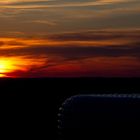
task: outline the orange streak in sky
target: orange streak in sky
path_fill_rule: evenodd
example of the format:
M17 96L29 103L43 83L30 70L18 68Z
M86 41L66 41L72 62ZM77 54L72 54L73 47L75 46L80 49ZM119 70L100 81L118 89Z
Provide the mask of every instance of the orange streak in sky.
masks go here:
M18 77L16 75L12 75L12 73L14 73L16 71L22 71L24 74L24 72L28 72L29 69L33 67L42 66L44 64L44 60L39 61L35 61L35 59L34 58L30 58L18 57L14 56L16 57L6 57L0 58L0 77L14 77L12 78L16 77L14 78ZM22 77L22 75L19 76Z
M130 51L129 51L128 55L124 51L125 46L129 45L129 47L126 47L126 52L131 48L136 47L132 44L137 45L139 37L138 38L134 33L134 37L128 36L118 38L108 39L108 36L105 40L103 35L102 37L103 39L95 39L88 40L84 39L69 37L65 39L65 38L61 40L61 37L55 40L51 39L39 38L0 38L0 77L14 77L12 78L21 77L61 77L93 76L91 77L105 76L109 77L110 76L140 76L140 64L139 59L135 55L137 48L135 48L134 52L129 57ZM108 50L107 51L110 55L103 54L102 49L110 47L110 50L116 49L116 51L118 46L118 52L120 52L120 57L118 53L118 56L112 53L112 52ZM86 49L90 47L95 48L95 54L90 53L90 52L85 53L85 58L83 52L81 51L82 47ZM96 49L101 47L100 52L98 52L96 57ZM74 55L74 46L77 50L78 46L81 50L79 48ZM73 47L71 52L69 51L71 47ZM123 52L121 55L121 49L122 48ZM60 52L58 50L60 46ZM94 48L93 51L94 53ZM100 54L101 51L101 56ZM124 52L124 57L123 55Z

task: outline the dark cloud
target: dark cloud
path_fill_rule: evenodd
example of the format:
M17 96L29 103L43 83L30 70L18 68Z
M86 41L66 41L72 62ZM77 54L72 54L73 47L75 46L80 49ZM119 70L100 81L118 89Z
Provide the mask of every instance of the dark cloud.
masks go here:
M126 31L113 31L115 32L110 31L106 31L102 30L104 31L97 30L99 31L94 30L96 31L92 30L94 31L79 32L67 33L53 34L52 36L48 36L49 39L63 41L67 41L71 40L73 41L77 40L84 41L84 40L88 41L92 41L97 40L97 41L101 40L105 40L120 39L139 39L140 37L140 31L132 30L128 32Z
M34 46L26 48L13 49L9 50L2 50L0 53L0 55L13 56L24 56L28 55L34 57L32 56L36 56L47 55L45 56L49 58L54 57L59 57L68 60L74 60L79 59L81 60L87 58L104 57L126 57L124 56L131 57L140 58L140 46L134 46L136 47L128 46L124 46L118 45L120 46L106 46L102 47L90 46L81 46L83 47L78 46L64 47L58 46L54 47L38 46Z
M0 54L2 57L3 55L10 56L22 56L26 55L37 56L45 55L50 58L55 56L68 60L81 59L99 57L121 57L125 56L139 58L140 56L140 42L139 40L140 36L140 32L138 31L89 31L87 32L67 33L60 34L48 35L47 37L41 38L41 40L44 40L44 43L40 45L35 45L28 44L28 40L29 42L33 42L37 39L26 40L26 43L24 43L24 40L21 41L17 39L12 41L4 42L1 41L0 44L2 46L6 44L10 46L15 45L20 47L5 49L1 49ZM81 41L87 41L92 43L90 45L86 45ZM106 40L110 40L102 45L98 44L98 43L106 41ZM107 43L111 41L114 40L114 43L111 45ZM48 39L50 42L50 44L47 44ZM96 41L97 45L94 44L94 41ZM77 42L72 42L74 41L79 41ZM45 38L46 38L46 42L45 43ZM122 40L122 44L121 42L120 40ZM53 45L51 44L56 43ZM39 38L38 41L39 43Z
M2 41L0 41L0 47L4 45L5 43Z
M53 48L49 47L48 48L44 46L34 46L34 48L30 49L28 48L25 52L32 54L42 54L59 56L67 59L68 58L74 59L78 58L78 59L94 57L120 57L124 56L133 57L140 57L140 47L125 47L123 45L121 49L121 46L117 47L118 46L113 46L107 47L109 46L99 47L94 47L96 46L89 47L85 46L79 47L75 46L77 47L71 46L73 47L51 47Z

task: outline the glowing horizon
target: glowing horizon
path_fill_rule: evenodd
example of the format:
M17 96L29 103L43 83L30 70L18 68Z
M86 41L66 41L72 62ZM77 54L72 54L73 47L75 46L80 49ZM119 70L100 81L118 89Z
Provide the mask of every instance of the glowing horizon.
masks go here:
M0 20L1 24L0 29L0 77L13 77L11 78L30 77L140 77L140 14L139 16L140 8L139 9L140 4L139 0L97 0L99 1L91 0L68 0L70 1L62 0L41 0L43 1L35 0L6 0L4 1L0 0Z

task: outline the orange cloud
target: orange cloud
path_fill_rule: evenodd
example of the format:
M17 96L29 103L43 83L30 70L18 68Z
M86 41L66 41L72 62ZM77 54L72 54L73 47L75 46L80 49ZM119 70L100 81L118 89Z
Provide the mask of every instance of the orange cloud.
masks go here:
M140 76L140 46L139 48L140 42L139 40L140 36L140 30L126 30L128 31L123 30L119 31L111 30L104 30L99 31L93 30L94 31L64 33L47 35L39 38L24 38L14 38L10 37L0 38L0 77L59 77L63 76L67 77L78 76L91 76L95 77L114 76Z

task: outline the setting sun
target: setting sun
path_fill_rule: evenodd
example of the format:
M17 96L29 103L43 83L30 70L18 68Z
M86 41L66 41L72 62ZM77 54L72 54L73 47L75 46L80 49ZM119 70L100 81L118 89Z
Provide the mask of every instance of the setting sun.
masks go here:
M13 58L11 57L7 58L9 57L6 58L2 57L4 58L0 58L0 77L9 77L8 74L9 73L11 73L15 71L16 70L20 69L19 65L18 64L22 63L20 59L18 58Z
M14 66L13 66L11 61L9 60L0 60L0 77L6 77L6 73L7 73L13 70Z
M28 58L22 57L1 57L0 60L0 77L8 77L15 78L20 77L20 73L24 73L26 75L27 72L32 66L38 68L36 67L41 67L46 63L46 59L41 58L43 59L41 60L35 61L35 59Z

